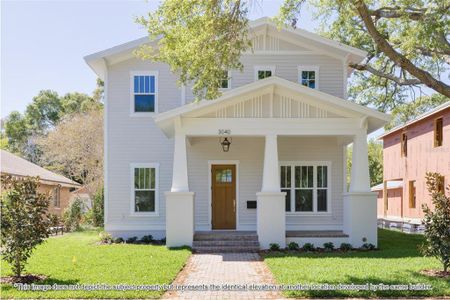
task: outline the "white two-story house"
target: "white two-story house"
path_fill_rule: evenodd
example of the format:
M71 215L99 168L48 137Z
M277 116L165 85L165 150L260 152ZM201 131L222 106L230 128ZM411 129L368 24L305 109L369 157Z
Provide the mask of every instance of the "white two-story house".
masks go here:
M367 150L367 135L381 127L390 119L388 115L346 100L347 80L352 71L348 66L349 62L358 63L366 56L365 52L300 29L285 28L280 30L266 17L252 22L249 27L254 49L242 55L243 71L230 70L222 85L222 96L215 100L196 102L189 86L177 86L177 78L166 64L140 60L133 55L134 49L146 43L157 45L157 41L143 38L87 56L86 61L105 84L105 229L114 236L129 237L151 234L156 238L166 237L168 246L195 245L195 235L206 231L210 236L220 235L224 230L256 234L261 248L267 248L271 242L284 246L291 241L312 242L319 246L324 242L348 242L356 247L366 242L377 245L376 195L370 192ZM354 144L350 188L346 183L346 146Z

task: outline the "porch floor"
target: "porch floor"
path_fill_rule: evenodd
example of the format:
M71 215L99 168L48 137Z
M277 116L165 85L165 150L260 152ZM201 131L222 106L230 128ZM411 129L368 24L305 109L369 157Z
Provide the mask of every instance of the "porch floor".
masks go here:
M298 230L295 230L291 231L286 231L286 237L304 237L325 238L334 238L343 237L347 237L349 236L342 231L325 230L327 231L308 231Z

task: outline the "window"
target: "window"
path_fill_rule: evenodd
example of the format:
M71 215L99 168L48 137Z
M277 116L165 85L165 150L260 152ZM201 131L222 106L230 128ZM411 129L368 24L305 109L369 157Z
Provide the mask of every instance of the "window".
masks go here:
M135 115L146 113L153 113L157 112L157 72L132 72L131 79L131 113Z
M148 214L154 214L157 212L158 196L158 166L155 164L133 164L131 168L132 174L132 213L137 214L147 213Z
M60 206L60 187L59 185L53 189L53 196L52 194L53 202L53 206L57 208L61 207Z
M275 67L273 66L255 66L255 80L259 80L264 79L269 77L274 76L275 72Z
M282 163L280 167L280 176L281 191L286 193L286 212L329 212L329 174L330 166L329 162L320 162L316 163L312 162L299 162L297 163Z
M402 133L401 138L401 157L407 157L407 139L408 141L407 135L406 133Z
M225 89L231 88L230 87L230 75L229 71L224 71L223 75L223 79L222 79L220 88Z
M416 181L409 181L409 208L416 208Z
M443 140L443 118L439 118L435 120L434 125L434 147L438 147L442 146Z
M319 81L318 74L319 76L319 68L316 66L299 66L299 72L298 81L301 85L314 89L318 89Z

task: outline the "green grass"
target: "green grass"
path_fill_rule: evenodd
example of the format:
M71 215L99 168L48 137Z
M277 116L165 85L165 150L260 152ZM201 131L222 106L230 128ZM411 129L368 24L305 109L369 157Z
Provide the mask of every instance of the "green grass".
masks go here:
M43 244L39 246L35 250L26 267L26 273L47 275L48 279L38 284L55 284L66 285L103 283L111 285L116 284L143 285L170 284L176 275L182 268L190 254L188 249L169 250L164 246L116 244L110 245L97 245L98 232L92 231L72 233L59 237L50 238ZM27 291L20 291L10 285L1 285L1 298L158 298L164 291L49 291L45 292ZM10 266L2 260L1 267L1 276L11 275Z
M300 253L296 254L286 253L272 253L264 255L265 262L273 273L278 284L341 284L364 284L368 283L377 284L382 283L389 285L416 283L431 284L432 290L428 291L346 291L284 291L285 295L291 297L397 297L420 296L450 296L450 279L430 278L419 273L424 269L438 269L442 268L437 260L429 257L423 257L416 248L423 242L423 237L419 235L410 235L398 232L385 230L379 230L379 251L340 253Z

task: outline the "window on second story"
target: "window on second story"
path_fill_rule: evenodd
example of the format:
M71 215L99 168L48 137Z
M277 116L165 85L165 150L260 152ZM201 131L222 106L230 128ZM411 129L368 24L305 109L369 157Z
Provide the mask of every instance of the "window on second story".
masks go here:
M407 139L408 141L407 135L406 133L402 133L401 138L401 157L407 157Z
M442 146L443 142L443 118L439 118L434 121L434 147L438 147Z
M223 76L222 78L220 88L222 89L226 89L230 88L230 75L229 71L225 71L223 72Z
M156 73L150 72L145 72L141 73L136 73L131 75L132 95L131 103L132 109L132 113L137 115L143 113L152 113L157 112L157 78Z
M319 80L318 75L318 67L316 66L299 66L299 76L298 80L301 85L314 89L318 89Z
M275 67L273 66L255 66L255 80L259 80L267 78L275 75Z

